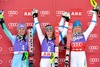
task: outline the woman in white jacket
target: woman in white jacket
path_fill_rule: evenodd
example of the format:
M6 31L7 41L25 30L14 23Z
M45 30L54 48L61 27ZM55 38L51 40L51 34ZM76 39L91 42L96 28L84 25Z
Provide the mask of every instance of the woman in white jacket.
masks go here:
M96 25L97 18L96 14L97 16L97 12L93 11L90 11L93 13L92 20L88 28L85 32L82 32L82 25L80 20L76 20L73 24L73 30L71 42L71 52L70 63L70 67L84 67L85 63L86 65L86 60L85 49L86 45L85 42L86 42L88 37L89 37L90 34L93 30Z
M54 29L51 25L47 25L45 28L45 34L44 36L40 27L40 25L38 19L38 10L37 9L33 9L32 13L33 15L34 20L34 24L35 24L38 36L41 46L41 50L42 48L41 52L41 56L40 67L51 67L50 60L51 53L54 53L55 51L55 46L54 48L55 42L54 44L55 40ZM65 36L67 32L68 25L68 21L67 23L66 21L65 26L62 32L62 36ZM52 67L54 67L54 63L52 63ZM59 36L59 43L61 39ZM62 18L62 20L63 20L63 19ZM62 21L61 20L61 22L62 22Z

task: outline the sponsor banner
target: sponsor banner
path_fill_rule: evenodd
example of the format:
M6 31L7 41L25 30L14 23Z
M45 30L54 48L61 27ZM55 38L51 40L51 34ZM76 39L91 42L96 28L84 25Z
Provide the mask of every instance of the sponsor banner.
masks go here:
M88 67L99 67L100 65L100 54L87 54L87 57Z
M57 10L56 12L56 16L59 17L63 16L61 15L66 11L62 10Z
M0 0L0 9L4 9L5 12L4 17L6 25L9 30L12 34L17 34L16 28L18 24L18 23L22 21L27 26L33 26L33 21L34 21L32 17L32 12L31 12L33 8L35 8L39 10L39 22L42 30L44 33L45 29L44 31L46 25L50 24L54 26L55 26L55 23L59 23L61 19L61 16L63 12L68 11L71 13L71 19L76 20L80 20L82 23L83 29L87 30L87 25L89 26L91 19L92 15L93 14L89 11L94 8L90 5L90 1L88 0L86 0L86 2L82 0L76 0L78 1L72 0L61 0L63 1L57 0L49 0L51 1L43 0L30 0L32 1L26 0ZM86 51L87 55L88 67L99 67L100 65L100 41L99 35L100 36L99 28L100 22L99 24L100 19L96 20L98 21L96 26L95 28L89 36L88 41L87 43L86 41ZM0 67L11 67L12 60L13 54L13 48L11 44L11 42L4 33L2 29L1 29L0 30ZM40 43L38 39L37 34L36 34L34 38L34 44L33 44L35 48L34 49L34 57L35 67L39 67L41 56L41 48ZM59 59L59 65L60 67L64 67L64 61L65 53L64 46L60 46ZM99 3L100 5L100 1L99 0L95 0ZM0 29L1 27L0 25Z
M89 53L93 54L96 53L100 54L100 46L98 45L90 45L86 47L86 52Z
M41 22L40 24L41 28L45 28L46 25L50 25L50 22Z
M92 10L87 10L87 14L88 16L92 16L92 13L90 11Z
M9 17L13 17L18 15L18 11L16 10L8 10L8 15Z
M0 60L0 64L2 64L2 60Z
M32 9L23 9L23 16L26 17L32 17Z
M8 0L0 0L2 2L6 2L10 0Z
M77 8L79 9L70 9L71 16L74 17L83 17L84 16L82 8Z
M0 35L0 39L2 39L2 35Z
M9 47L8 50L9 48L9 53L13 53L13 47Z
M0 53L2 51L2 47L0 47Z
M50 15L50 11L46 10L42 11L44 10L42 10L39 12L41 17L45 17Z
M90 34L88 39L91 40L98 38L98 35L100 34Z

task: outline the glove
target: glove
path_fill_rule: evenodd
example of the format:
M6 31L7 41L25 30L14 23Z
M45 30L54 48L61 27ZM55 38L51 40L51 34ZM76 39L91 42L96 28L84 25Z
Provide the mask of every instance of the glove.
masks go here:
M99 7L97 6L95 7L94 7L93 11L97 12L98 14Z
M24 52L23 55L22 59L23 61L27 59L28 57L28 52Z
M3 26L4 20L3 19L4 11L2 10L0 10L0 23L2 27L2 29L4 29Z
M68 12L64 12L62 15L62 17L66 19L67 23L70 19L70 13Z
M52 64L55 58L55 54L53 53L51 53L50 60L51 65Z
M100 16L100 7L98 6L97 6L92 10L95 11L98 15L99 18ZM92 11L92 13L93 13L93 12Z
M37 9L33 9L32 12L32 14L34 18L37 17L38 17L38 10Z
M4 14L4 11L2 10L0 10L0 19L2 19Z
M92 14L97 14L97 11L95 10L91 10L88 12L94 13Z
M96 6L96 8L95 9L98 15L99 18L100 16L100 6Z

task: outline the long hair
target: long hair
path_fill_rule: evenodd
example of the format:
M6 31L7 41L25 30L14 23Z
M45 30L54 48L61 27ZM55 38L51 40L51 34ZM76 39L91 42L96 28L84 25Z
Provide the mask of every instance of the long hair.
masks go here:
M23 35L23 39L26 43L26 39L24 38L26 38L26 34Z

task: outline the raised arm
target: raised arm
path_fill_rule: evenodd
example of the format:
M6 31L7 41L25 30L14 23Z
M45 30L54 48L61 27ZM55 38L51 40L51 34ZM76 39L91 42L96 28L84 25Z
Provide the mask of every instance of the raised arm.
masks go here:
M38 19L38 10L34 9L33 10L32 12L34 20L34 25L35 25L38 36L40 42L42 45L42 42L44 38L44 36L40 27L40 25Z
M97 13L94 11L90 11L93 13L92 20L87 30L83 33L85 37L85 39L86 41L88 37L93 30L96 25L97 17Z
M64 27L64 18L62 17L59 23L59 27L58 28L61 33Z
M59 39L59 43L65 36L67 36L68 24L68 23L70 19L70 13L69 12L65 12L62 14L62 18L59 24L61 27L64 23L64 18L66 20L65 25L64 24L63 28L58 29L61 31ZM61 36L62 34L62 38Z
M3 11L0 11L1 12L0 15L0 24L3 30L6 35L11 41L14 40L15 37L13 36L7 28L3 18Z
M63 38L66 36L67 36L68 25L68 21L67 23L66 21L63 29L61 33ZM60 36L59 38L59 42L60 42L62 38Z

